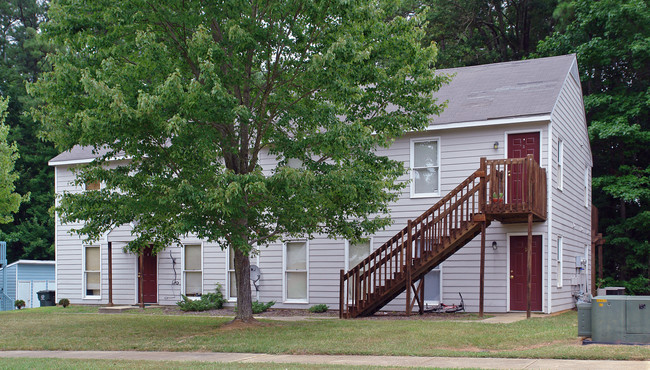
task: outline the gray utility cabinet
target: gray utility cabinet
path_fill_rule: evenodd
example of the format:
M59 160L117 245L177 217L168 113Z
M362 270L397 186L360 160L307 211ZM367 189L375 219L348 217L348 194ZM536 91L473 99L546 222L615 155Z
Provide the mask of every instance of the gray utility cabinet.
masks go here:
M578 303L578 335L591 337L594 342L609 343L631 343L650 344L650 296L598 296L593 298L591 303Z

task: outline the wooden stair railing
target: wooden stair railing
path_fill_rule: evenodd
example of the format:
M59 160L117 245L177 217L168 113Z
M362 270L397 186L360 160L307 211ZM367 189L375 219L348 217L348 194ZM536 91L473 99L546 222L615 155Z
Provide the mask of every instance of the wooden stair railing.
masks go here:
M533 213L537 220L546 220L546 203L547 189L546 172L534 159L531 154L526 157L506 159L492 160L487 161L487 169L489 174L487 178L487 192L486 213L503 222L519 222L522 218L517 219L517 215L523 215L527 213Z
M486 161L482 158L481 167L433 206L413 221L409 220L408 225L353 268L346 272L341 269L340 284L340 318L350 318L373 314L398 295L406 290L407 294L407 301L411 301L410 294L414 282L420 279L427 273L454 253L479 233L483 222L488 223L483 212L485 207L487 183L486 176ZM413 301L418 300L418 290L414 288L415 294Z

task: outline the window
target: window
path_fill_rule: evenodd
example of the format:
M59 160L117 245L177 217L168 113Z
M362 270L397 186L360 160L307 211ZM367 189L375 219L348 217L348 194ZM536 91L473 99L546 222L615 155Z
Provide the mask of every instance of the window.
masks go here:
M235 300L237 297L237 287L235 269L235 254L233 249L229 247L228 252L228 300Z
M349 270L357 265L369 255L371 251L372 242L371 239L363 239L353 243L348 241L346 244L347 248L346 253L346 259L345 263L346 270ZM352 302L353 292L353 286L350 284L348 284L348 297L350 303Z
M354 267L369 255L371 251L371 239L363 239L355 243L347 242L347 250L346 271Z
M100 190L100 188L101 186L99 181L96 181L92 182L86 182L85 185L85 190L90 191L96 190Z
M559 288L563 287L563 238L562 236L558 236L557 243L557 287Z
M308 267L307 263L308 249L307 241L292 241L285 243L285 301L292 301L306 302L308 299L307 295L308 287Z
M559 139L558 144L558 156L557 160L558 180L558 189L562 190L563 188L563 141Z
M440 181L439 146L439 139L419 139L411 141L411 197L424 197L439 196L440 192L439 185Z
M101 291L101 276L100 271L101 261L100 246L84 246L84 273L85 295L86 298L99 298Z
M585 202L585 207L589 207L590 199L589 189L590 187L589 174L589 170L588 166L585 170L584 177L584 182Z
M202 295L202 249L200 244L195 245L184 245L184 262L183 266L184 280L184 291L186 296L191 297L196 297Z
M424 276L424 299L425 305L439 305L441 298L441 265L438 265L428 273Z

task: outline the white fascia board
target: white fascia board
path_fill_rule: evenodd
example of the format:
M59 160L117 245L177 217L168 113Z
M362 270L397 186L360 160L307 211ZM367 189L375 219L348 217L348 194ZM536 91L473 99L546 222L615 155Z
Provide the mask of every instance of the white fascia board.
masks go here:
M56 261L46 260L19 260L13 263L16 264L21 264L46 265L55 265L56 263Z
M50 160L48 163L49 166L57 166L68 165L83 164L90 163L99 158L101 157L97 157L95 158L90 158L78 159L62 161L54 161ZM126 160L130 159L130 157L122 156L120 157L112 157L107 160L107 161L111 162L116 161Z
M489 120L477 121L461 122L429 125L424 131L433 131L450 129L475 127L486 126L506 125L520 123L546 122L550 121L550 114L543 115L497 119Z

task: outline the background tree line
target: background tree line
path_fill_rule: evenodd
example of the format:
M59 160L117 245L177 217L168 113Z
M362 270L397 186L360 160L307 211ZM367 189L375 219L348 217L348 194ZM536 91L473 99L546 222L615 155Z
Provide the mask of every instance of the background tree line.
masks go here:
M577 54L579 64L594 162L593 177L593 201L600 211L600 231L605 234L604 262L607 284L622 284L635 294L650 294L650 144L648 126L650 99L650 13L648 0L506 0L410 0L399 10L404 14L425 6L429 7L426 43L435 42L440 50L436 64L439 69L572 53ZM38 139L38 126L24 113L37 103L25 92L25 84L38 78L47 46L39 38L38 28L47 18L47 4L34 0L9 0L0 5L0 94L10 98L6 122L10 127L9 142L16 142L20 156L16 163L16 171L20 176L15 189L20 194L31 194L30 200L22 204L12 223L0 226L0 239L9 241L9 259L14 260L21 258L53 258L54 222L50 209L53 204L54 171L47 166L47 161L57 153L50 144Z

